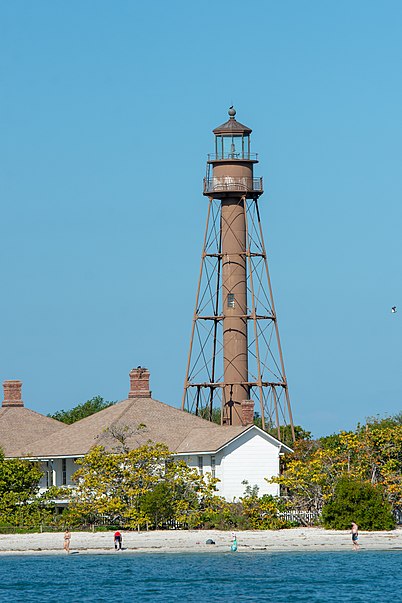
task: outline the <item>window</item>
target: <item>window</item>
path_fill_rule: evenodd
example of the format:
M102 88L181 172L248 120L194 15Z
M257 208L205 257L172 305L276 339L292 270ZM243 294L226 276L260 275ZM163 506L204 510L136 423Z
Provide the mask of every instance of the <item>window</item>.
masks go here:
M46 462L46 487L49 488L53 486L54 485L53 480L53 462L52 460Z
M198 456L198 467L200 475L203 475L203 458L202 456Z
M235 296L233 293L229 293L227 296L227 307L230 308L235 308Z
M216 463L215 456L211 456L211 473L213 478L217 477L216 476Z
M241 158L242 154L242 136L223 136L223 150L224 158L235 159Z
M67 480L66 463L66 459L62 459L62 485L66 485L67 484Z

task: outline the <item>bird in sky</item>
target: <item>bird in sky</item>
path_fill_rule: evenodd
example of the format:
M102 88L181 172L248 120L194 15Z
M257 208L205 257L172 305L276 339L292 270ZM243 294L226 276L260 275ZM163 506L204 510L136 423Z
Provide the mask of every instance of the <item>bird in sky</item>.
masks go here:
M393 313L396 313L397 311L396 305L395 307L394 305L391 309L392 314Z

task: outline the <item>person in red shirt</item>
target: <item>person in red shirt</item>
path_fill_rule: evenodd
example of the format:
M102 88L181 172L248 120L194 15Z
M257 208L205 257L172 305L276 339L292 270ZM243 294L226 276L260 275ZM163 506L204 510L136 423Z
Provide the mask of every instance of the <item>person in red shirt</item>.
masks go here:
M122 536L120 532L118 531L116 531L114 535L114 542L115 550L121 550L122 548Z

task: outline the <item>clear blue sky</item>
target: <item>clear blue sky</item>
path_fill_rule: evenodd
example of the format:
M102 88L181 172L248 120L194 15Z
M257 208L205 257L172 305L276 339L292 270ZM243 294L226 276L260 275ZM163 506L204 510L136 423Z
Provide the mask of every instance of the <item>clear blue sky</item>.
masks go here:
M261 160L255 174L264 176L266 192L261 199L262 217L295 421L318 436L354 426L370 415L401 412L402 254L402 4L399 0L275 1L270 0L176 1L16 1L0 3L0 281L0 380L22 378L25 405L44 414L72 406L98 394L111 401L127 397L129 370L138 364L150 368L153 396L178 407L181 399L207 204L201 192L207 152L213 151L212 129L227 119L227 106L235 104L239 121L253 128L252 143ZM392 305L399 306L400 314L390 315Z

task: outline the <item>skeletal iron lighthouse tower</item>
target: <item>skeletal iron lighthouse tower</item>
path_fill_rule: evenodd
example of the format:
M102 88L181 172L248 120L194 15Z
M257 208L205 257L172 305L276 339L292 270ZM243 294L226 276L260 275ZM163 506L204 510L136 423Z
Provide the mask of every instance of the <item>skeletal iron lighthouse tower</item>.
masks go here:
M209 198L209 204L185 382L182 408L211 420L215 409L220 408L222 425L242 425L254 404L257 412L261 415L263 428L273 429L281 439L281 427L290 425L293 434L293 422L276 315L258 206L258 200L263 192L262 178L254 178L254 165L258 162L257 155L250 152L251 129L235 120L236 112L232 106L229 110L229 120L215 129L215 153L208 156L206 177L204 181L204 195Z

